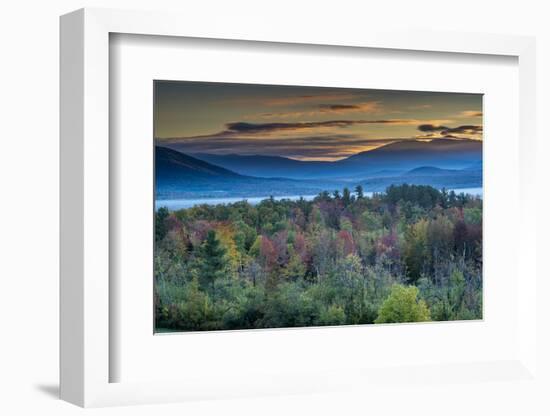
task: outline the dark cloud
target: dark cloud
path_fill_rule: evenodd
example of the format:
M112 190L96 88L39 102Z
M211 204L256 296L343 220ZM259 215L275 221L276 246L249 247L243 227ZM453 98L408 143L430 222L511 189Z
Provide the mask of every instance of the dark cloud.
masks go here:
M375 139L366 137L346 128L351 126L365 124L401 124L418 126L423 135L417 139L437 139L443 137L461 139L460 134L475 134L481 132L481 126L466 125L455 127L451 127L435 124L424 124L418 125L418 120L408 119L389 119L367 120L334 119L326 121L251 123L240 121L227 123L224 130L212 134L186 137L158 138L159 142L166 146L188 153L207 153L222 154L235 153L252 155L256 154L273 155L301 158L337 158L371 148L401 140L410 140L415 138L393 138ZM320 129L326 127L330 130Z
M229 138L247 135L262 134L266 134L276 132L288 132L319 128L346 128L354 125L375 124L414 125L419 121L412 119L390 119L362 120L339 119L314 122L283 122L261 123L251 123L242 121L227 123L224 130L215 133L197 136L179 137L157 137L166 143L184 141L191 139L199 139Z
M361 109L361 107L357 105L336 104L322 104L318 107L322 110L331 110L335 111L350 110L357 110Z
M438 125L428 124L423 124L418 126L418 130L422 132L439 132L443 136L455 134L481 134L483 130L481 125L463 125L456 127L450 127Z
M286 130L297 130L314 128L319 127L346 127L355 124L360 123L360 121L348 120L329 120L331 121L309 122L277 123L258 123L236 122L226 124L227 132L236 133L257 133Z
M438 126L431 124L423 124L418 126L418 130L424 132L432 132L441 131L447 129L447 127L443 126Z
M464 125L453 128L449 128L445 130L444 129L444 134L446 134L450 133L451 134L455 133L462 134L478 134L482 132L482 126L478 125Z
M198 138L191 138L181 141L173 142L159 141L164 145L186 153L202 153L225 154L235 153L237 149L239 154L248 155L262 154L267 155L276 155L290 157L304 157L308 158L325 157L343 157L362 150L365 146L374 147L402 140L404 138L369 139L353 134L330 134L326 135L301 136L282 139L274 137L261 139L241 137L217 137L206 140Z
M323 127L331 127L342 128L362 124L404 124L409 123L414 120L393 119L369 120L333 120L314 122L287 122L265 123L232 122L225 125L226 130L209 136L209 137L222 136L228 136L245 133L249 134L260 133L265 133L279 131L302 130Z

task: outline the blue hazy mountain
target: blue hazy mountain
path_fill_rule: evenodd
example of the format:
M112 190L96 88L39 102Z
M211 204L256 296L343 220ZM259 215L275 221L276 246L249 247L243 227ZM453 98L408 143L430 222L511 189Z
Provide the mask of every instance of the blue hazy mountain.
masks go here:
M448 139L436 139L428 142L424 141L410 140L395 142L370 151L362 152L338 162L342 166L368 166L372 169L379 167L387 169L395 168L410 169L421 166L438 167L444 169L463 169L482 161L482 145L481 141Z
M239 174L260 177L283 177L295 179L308 179L331 178L356 179L370 177L383 177L389 174L398 174L422 166L429 166L444 169L462 169L481 163L482 155L482 143L473 140L438 139L429 142L413 140L405 140L391 143L373 150L362 152L341 160L334 162L300 161L278 156L248 155L220 155L200 153L192 155L199 159L230 170Z
M423 166L410 170L401 176L421 176L438 175L438 176L442 175L457 174L458 170L449 169L445 169L429 166Z
M372 177L361 181L361 185L366 189L378 192L383 191L392 184L397 185L402 184L429 185L438 188L456 189L459 188L477 188L482 186L482 169L481 165L467 167L463 169L443 169L431 166L422 166L411 170L397 176L377 177Z
M365 191L383 191L388 185L405 183L421 185L429 185L439 188L473 188L482 186L481 142L439 139L437 144L430 145L426 142L395 143L370 151L357 154L337 162L307 162L272 156L200 155L191 156L166 147L155 146L156 199L243 197L305 195L313 195L326 190L330 191L347 187L352 189L358 184L363 185Z
M222 155L202 153L196 153L192 155L199 159L231 170L242 174L260 177L274 177L283 176L288 178L301 179L322 176L322 172L329 169L332 163L328 162L318 162L312 161L306 162L278 156L256 155L244 155L232 154Z
M326 187L326 182L302 180L295 180L284 178L261 178L238 174L225 168L220 167L169 148L159 146L155 146L155 173L156 199L183 198L201 198L230 196L235 197L247 197L271 195L275 196L286 195L309 195L318 193ZM341 187L342 183L335 183L334 187Z
M224 168L219 167L177 151L164 147L156 146L155 151L155 169L157 182L167 182L167 181L184 179L192 181L229 180L234 180L243 176Z

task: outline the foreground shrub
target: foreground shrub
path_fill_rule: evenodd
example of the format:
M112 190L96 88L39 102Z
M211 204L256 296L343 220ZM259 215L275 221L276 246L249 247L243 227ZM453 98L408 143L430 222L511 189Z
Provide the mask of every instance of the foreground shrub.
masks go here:
M422 300L417 300L418 293L419 291L417 287L411 286L408 287L396 284L392 287L390 295L382 304L380 308L378 317L374 323L388 323L417 322L430 321L430 313L426 303Z

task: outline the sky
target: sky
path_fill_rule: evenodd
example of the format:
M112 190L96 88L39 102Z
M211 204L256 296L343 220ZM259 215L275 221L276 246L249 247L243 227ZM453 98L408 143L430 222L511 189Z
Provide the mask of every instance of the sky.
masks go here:
M169 146L190 154L197 153L254 155L275 155L300 160L316 160L335 161L400 140L436 140L440 138L482 140L482 94L477 94L312 87L170 81L155 81L154 120L154 133L157 144Z

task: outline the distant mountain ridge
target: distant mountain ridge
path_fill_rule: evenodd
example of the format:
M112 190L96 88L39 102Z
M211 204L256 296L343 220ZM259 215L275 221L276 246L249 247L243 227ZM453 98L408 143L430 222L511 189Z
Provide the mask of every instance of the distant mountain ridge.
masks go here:
M409 171L404 174L405 176L410 175L434 175L449 174L453 174L459 172L459 170L448 169L444 169L431 166L420 166L422 167L415 168Z
M482 187L482 167L467 167L463 169L445 169L429 166L422 166L410 170L398 176L374 177L366 179L360 182L366 190L379 192L383 191L389 186L403 184L427 185L439 188L457 189L464 188L478 188Z
M171 177L180 177L184 176L191 179L204 179L208 180L214 177L221 178L227 178L234 179L243 176L224 168L217 166L172 149L166 147L156 146L155 151L155 168L157 179L165 180Z
M322 170L330 167L330 162L302 161L292 159L279 156L257 155L242 155L232 154L222 155L203 153L192 153L193 157L247 175L262 177L271 177L284 176L296 179L305 179L314 177L316 172L322 172Z
M160 146L155 146L155 199L224 197L228 196L237 197L246 197L271 195L276 196L293 194L300 195L309 195L318 193L326 187L326 182L301 180L295 180L284 178L261 178L238 174L229 170L198 159L175 150ZM339 187L343 184L334 184Z
M459 155L471 155L482 151L482 142L474 140L460 139L462 140L452 139L435 139L430 141L412 140L404 140L391 143L373 150L361 152L351 156L344 160L347 163L362 159L365 157L371 157L374 155L378 157L385 156L394 156L398 155L409 158L412 156L419 157L436 154L441 156L451 154L455 157Z
M437 145L427 147L424 142L392 144L367 152L363 152L336 162L314 162L298 161L276 156L202 155L191 156L164 146L155 146L155 167L156 199L242 197L305 195L313 195L325 190L331 191L347 187L352 189L358 184L363 185L365 191L384 191L388 185L405 183L450 188L473 188L482 186L481 143L449 143L440 139ZM264 177L241 173L258 171L263 173L270 172L272 176ZM235 171L226 166L236 166Z
M374 176L380 176L379 171L392 171L396 173L402 173L420 166L430 166L445 169L460 169L480 163L482 158L482 142L473 140L437 139L429 142L414 140L405 140L394 142L378 148L353 155L345 159L333 162L301 161L278 156L252 155L238 155L234 154L222 155L200 153L192 154L196 158L233 171L239 174L260 177L284 177L296 179L343 178L354 178Z

